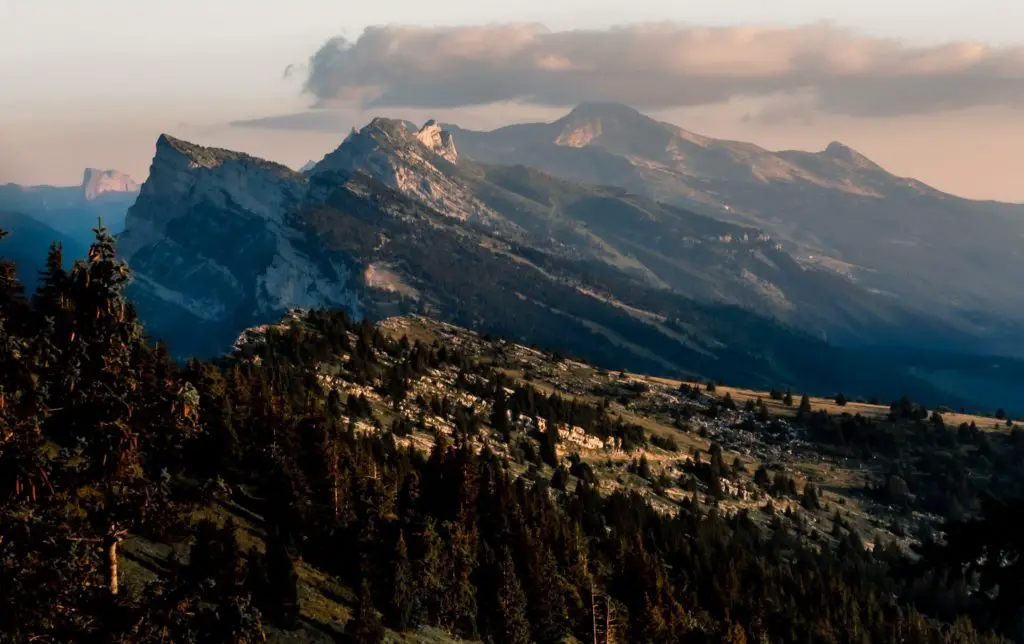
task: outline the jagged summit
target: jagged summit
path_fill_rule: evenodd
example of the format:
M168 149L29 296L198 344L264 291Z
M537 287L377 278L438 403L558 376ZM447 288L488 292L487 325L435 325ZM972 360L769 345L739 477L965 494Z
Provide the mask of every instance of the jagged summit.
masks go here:
M434 119L430 119L420 129L408 121L384 117L375 117L365 126L358 130L353 130L340 147L352 147L381 146L395 149L416 146L417 142L431 152L453 163L457 161L457 154L452 133L446 130Z
M385 117L374 117L367 125L357 132L358 135L367 136L383 135L387 139L397 142L409 142L411 132L403 120Z
M457 158L453 135L433 120L429 120L420 128L398 119L376 117L358 131L354 129L339 147L324 157L309 174L324 177L333 173L345 175L364 174L404 194L415 198L429 205L438 212L460 220L482 220L492 218L494 213L471 194L469 190L451 174Z
M82 187L84 195L87 200L93 200L105 193L133 193L138 191L140 186L128 175L112 169L103 170L94 168L85 168L83 175Z
M457 152L455 147L453 135L448 131L444 130L434 119L430 119L424 125L416 134L416 138L428 148L440 156L453 163L457 161Z
M358 130L354 128L337 149L327 155L310 172L315 174L326 172L361 170L365 172L366 168L359 167L366 159L383 155L408 159L419 159L418 165L428 162L433 153L452 163L456 162L457 154L452 134L434 120L429 120L420 128L407 121L385 117L375 117L369 123Z

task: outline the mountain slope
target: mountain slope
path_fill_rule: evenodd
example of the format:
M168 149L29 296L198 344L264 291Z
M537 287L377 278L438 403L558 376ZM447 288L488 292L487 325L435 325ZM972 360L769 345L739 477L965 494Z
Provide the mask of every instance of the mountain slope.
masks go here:
M572 180L620 186L638 194L689 207L723 220L753 225L792 248L803 264L815 264L850 276L867 288L891 296L924 314L937 316L972 339L963 346L1024 350L1004 341L1020 331L1013 325L1024 305L1024 294L1014 276L1024 271L1024 256L1018 249L1024 234L1024 208L962 199L942 193L915 180L897 177L839 142L820 152L771 152L751 144L711 139L649 118L624 105L583 104L555 123L515 125L489 132L472 132L449 125L463 155L484 163L523 164ZM918 339L925 343L936 341L924 334Z
M596 271L617 282L634 281L704 301L738 304L786 321L818 335L853 342L872 342L932 324L893 299L877 296L828 271L810 269L799 264L767 234L755 228L728 223L629 194L624 191L564 181L530 168L482 165L458 156L455 140L431 121L419 130L405 122L379 118L355 132L311 171L313 175L339 171L365 173L426 205L506 241L546 252L545 264L557 263L567 280L580 281L570 266L587 263L591 278Z
M150 175L128 217L120 249L138 275L131 292L152 335L167 339L176 355L222 351L242 328L274 319L292 307L332 307L374 319L404 312L426 313L474 329L575 354L610 368L628 368L666 374L696 374L764 386L784 381L823 391L840 389L867 394L907 390L924 399L947 399L939 390L909 376L897 365L862 358L741 308L699 302L646 282L593 257L557 253L565 244L530 245L531 234L461 188L467 185L452 174L425 171L412 189L453 207L443 212L352 169L351 145L304 176L283 166L230 151L205 148L164 136L158 141ZM420 164L423 154L380 165L381 176L396 183L403 167ZM366 141L359 141L381 162L391 158ZM437 170L444 157L432 151L431 166ZM425 155L431 150L413 136ZM455 185L451 195L437 187Z

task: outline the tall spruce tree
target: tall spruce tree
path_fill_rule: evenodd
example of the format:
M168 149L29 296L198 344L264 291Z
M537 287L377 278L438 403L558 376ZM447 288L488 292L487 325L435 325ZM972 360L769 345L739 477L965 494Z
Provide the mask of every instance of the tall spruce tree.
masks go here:
M379 615L374 605L373 596L369 582L364 578L361 584L359 598L356 613L351 622L346 627L346 631L349 635L349 640L355 644L378 644L384 640L384 629L381 623Z
M67 430L68 447L76 452L78 462L64 471L75 490L84 515L80 527L85 536L103 544L105 587L110 597L119 594L118 546L128 533L160 512L150 481L145 477L144 456L153 429L139 427L137 412L144 402L140 398L138 360L144 348L142 332L133 308L123 296L130 277L128 266L116 258L113 237L100 225L86 261L77 263L70 277L70 290L75 303L74 338L71 342L69 366L74 378L68 382L62 419Z
M530 640L530 625L527 615L527 600L516 574L514 562L510 551L506 547L504 551L500 571L500 578L498 590L497 605L498 618L496 626L499 630L496 634L501 644L527 644Z
M300 611L298 588L298 576L290 554L283 540L275 534L271 534L267 547L265 568L267 577L266 590L267 613L271 622L282 629L293 630L298 628Z
M388 609L389 622L398 630L405 630L415 625L418 599L414 586L413 572L403 531L399 531L392 557L390 577L390 599Z

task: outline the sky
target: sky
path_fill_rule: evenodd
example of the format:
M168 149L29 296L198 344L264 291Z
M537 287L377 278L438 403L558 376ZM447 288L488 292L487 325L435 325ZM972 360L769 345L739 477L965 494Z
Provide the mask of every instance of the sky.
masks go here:
M297 167L332 150L348 130L378 115L454 122L466 127L489 128L513 122L555 119L582 100L618 100L692 131L716 137L750 141L772 149L822 149L832 140L842 141L891 170L963 196L1024 202L1024 156L1018 152L1024 131L1024 4L1016 0L722 0L701 3L660 0L518 0L514 3L484 3L465 0L342 2L335 0L180 0L165 2L128 0L0 0L0 183L77 184L85 167L116 168L144 180L158 134L167 132L197 143L241 150Z

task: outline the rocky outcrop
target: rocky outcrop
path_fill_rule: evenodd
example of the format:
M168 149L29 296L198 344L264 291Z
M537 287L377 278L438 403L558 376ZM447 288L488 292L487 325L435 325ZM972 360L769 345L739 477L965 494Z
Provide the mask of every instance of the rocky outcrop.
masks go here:
M451 169L458 159L453 136L432 120L415 132L406 122L385 118L376 118L361 130L353 131L334 152L330 153L310 172L315 176L327 173L363 173L421 202L439 212L459 220L475 223L492 223L499 219L495 213L478 199L460 182L452 178Z
M106 193L137 193L140 186L129 176L116 170L101 170L93 168L87 168L84 172L82 188L86 200L93 200Z
M457 162L457 152L454 143L454 139L451 133L445 130L434 120L429 120L424 125L416 134L416 138L427 148L451 163Z
M284 166L231 151L202 147L164 135L159 138L149 176L128 216L119 248L135 272L136 281L132 288L144 319L163 336L180 336L184 329L167 328L161 321L187 319L232 328L241 322L267 319L291 308L336 307L358 314L360 303L351 268L342 258L325 255L294 215L307 201L310 190L308 179ZM193 344L179 339L178 346L192 348Z

